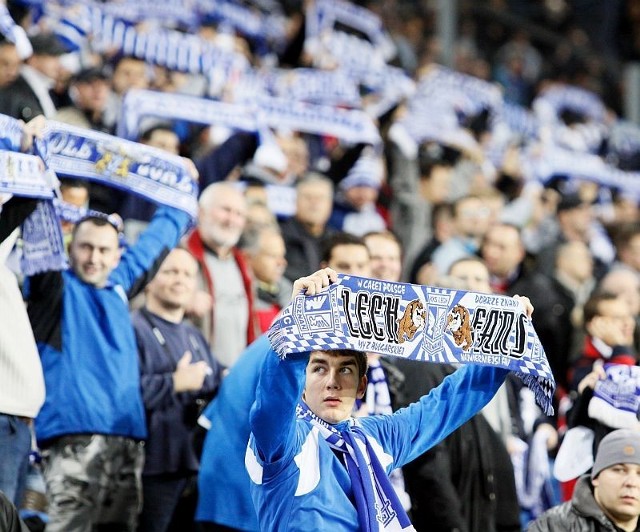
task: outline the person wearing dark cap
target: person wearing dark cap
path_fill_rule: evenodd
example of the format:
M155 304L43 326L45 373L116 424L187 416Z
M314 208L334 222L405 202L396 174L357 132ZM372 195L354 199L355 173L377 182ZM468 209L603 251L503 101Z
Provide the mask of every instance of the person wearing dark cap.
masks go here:
M71 78L69 93L73 104L59 109L53 119L68 124L113 134L114 122L105 117L105 113L109 95L109 79L105 72L100 67L88 67L81 70Z
M577 530L582 532L599 531L625 532L640 531L638 519L640 515L640 431L631 429L620 429L612 432L602 439L597 452L591 474L580 477L571 500L549 510L543 514L527 528L529 532L547 532Z
M0 90L0 113L27 121L39 115L43 115L48 118L52 118L56 112L56 108L50 93L61 74L60 56L68 52L53 33L41 33L30 38L33 54L27 58L22 66L20 74L13 83Z

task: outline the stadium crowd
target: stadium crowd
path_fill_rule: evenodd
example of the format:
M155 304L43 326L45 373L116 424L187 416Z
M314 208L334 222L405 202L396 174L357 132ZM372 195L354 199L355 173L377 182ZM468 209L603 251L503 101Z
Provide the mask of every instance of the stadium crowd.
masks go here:
M120 0L0 0L0 493L0 530L95 531L259 530L244 462L268 328L291 300L293 284L323 267L342 274L499 295L527 295L535 309L532 320L556 381L553 416L544 415L527 386L510 374L490 403L440 443L389 477L416 530L484 532L552 529L548 509L590 503L594 521L616 530L640 530L640 470L624 480L634 492L624 510L611 510L603 500L609 468L640 463L638 348L640 339L640 126L624 119L622 64L640 57L640 4L632 0L590 0L457 2L459 21L451 66L444 66L435 1L265 0ZM355 405L354 416L389 414L419 399L458 369L454 364L424 364L368 352L367 389Z

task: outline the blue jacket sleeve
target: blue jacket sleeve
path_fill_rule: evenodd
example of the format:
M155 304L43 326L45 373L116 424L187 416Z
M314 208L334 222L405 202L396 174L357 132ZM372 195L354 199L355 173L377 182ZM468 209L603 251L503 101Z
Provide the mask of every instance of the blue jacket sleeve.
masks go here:
M119 265L111 274L111 279L114 283L122 285L126 292L128 297L131 298L138 294L154 276L159 266L166 256L177 244L190 223L190 216L184 212L174 208L163 206L157 210L147 229L141 234L135 245L127 250L123 255Z
M374 434L394 458L393 467L400 467L411 461L444 439L452 432L467 421L487 404L495 394L508 375L509 370L489 366L471 365L464 366L445 378L441 384L419 400L389 416L372 416L360 419L363 427L369 432Z
M266 463L272 463L289 456L293 451L291 444L294 440L296 421L296 407L304 389L305 377L305 370L308 360L308 354L290 356L284 360L280 360L277 354L269 347L270 352L266 355L260 375L256 392L256 397L250 415L250 425L254 440L261 459Z

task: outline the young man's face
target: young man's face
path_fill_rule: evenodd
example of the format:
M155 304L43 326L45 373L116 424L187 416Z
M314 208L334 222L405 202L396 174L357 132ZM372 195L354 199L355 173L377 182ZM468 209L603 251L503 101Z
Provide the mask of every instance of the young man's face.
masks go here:
M86 283L100 288L105 286L107 279L120 260L121 252L119 245L117 232L115 228L108 224L100 226L96 225L90 221L81 224L77 229L70 247L70 259L73 269L78 277Z
M602 471L592 482L594 489L594 496L597 502L603 510L614 522L618 526L626 525L640 516L640 465L634 464L617 464Z
M490 293L491 289L489 278L489 272L484 264L475 260L466 260L455 263L450 269L449 276L464 283L465 289L477 292Z
M358 368L355 356L338 354L329 352L318 351L311 354L306 371L306 382L303 398L311 410L319 417L329 423L336 424L349 418L353 410L356 398L362 398L366 389L367 381L366 376L359 377Z

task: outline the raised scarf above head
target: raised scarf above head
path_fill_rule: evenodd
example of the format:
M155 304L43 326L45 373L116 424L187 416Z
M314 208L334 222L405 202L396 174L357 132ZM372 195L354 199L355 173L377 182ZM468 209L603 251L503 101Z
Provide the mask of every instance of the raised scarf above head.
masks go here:
M34 149L39 156L17 153L22 133L20 122L0 114L0 125L7 126L0 134L0 146L6 146L8 150L0 150L0 166L3 170L0 182L0 193L41 199L36 209L23 225L23 246L22 268L24 274L29 275L53 269L64 269L67 265L59 222L54 203L58 182L56 176L84 178L136 194L156 203L180 209L190 215L194 221L197 214L197 185L185 160L157 149L101 133L51 121L47 123L43 139L36 141Z
M527 171L529 178L545 183L549 182L554 176L563 175L569 176L569 180L579 179L596 183L603 186L618 190L627 195L636 199L640 199L640 172L632 171L623 171L608 163L600 156L593 154L574 151L555 145L531 146L524 154Z
M297 295L269 330L271 344L280 357L316 350L350 349L430 362L461 364L481 364L505 368L515 372L534 393L537 401L546 414L553 414L552 399L555 388L555 381L542 346L530 321L519 302L510 297L392 282L338 274L338 280L321 293L313 296Z
M159 204L167 205L186 212L195 220L198 211L197 198L198 185L184 159L155 148L99 132L48 120L43 142L38 144L43 158L48 167L60 177L82 178L127 191Z
M46 169L42 159L35 154L19 153L23 133L22 122L5 115L0 115L0 195L6 199L13 195L21 197L33 198L39 200L35 210L22 224L23 245L21 265L24 274L29 275L47 270L59 270L68 267L60 227L52 204L58 184L58 180L54 173Z
M283 128L318 135L332 135L348 142L378 145L381 138L373 120L361 110L336 108L332 106L313 104L282 98L264 96L254 99L250 102L226 103L187 95L171 94L145 90L130 90L123 99L118 135L127 138L136 138L141 118L149 117L182 120L209 125L216 124L247 131L256 131L264 127Z
M314 414L302 400L298 405L296 411L298 418L306 421L318 429L320 434L334 451L343 454L345 464L351 480L361 531L366 532L401 531L415 531L382 465L365 434L359 427L355 418L351 418L346 422L336 425L331 425Z

